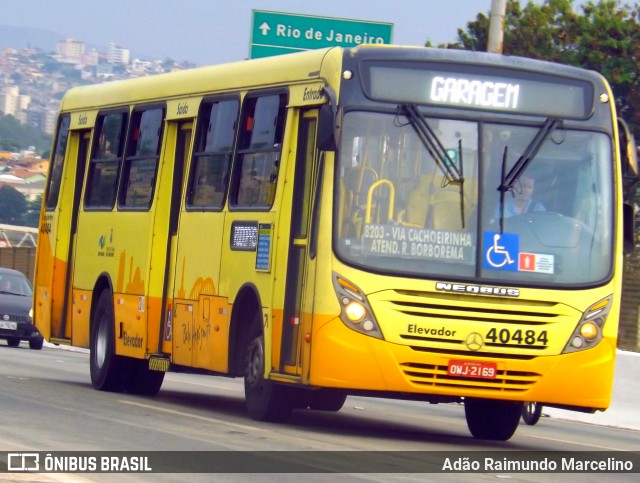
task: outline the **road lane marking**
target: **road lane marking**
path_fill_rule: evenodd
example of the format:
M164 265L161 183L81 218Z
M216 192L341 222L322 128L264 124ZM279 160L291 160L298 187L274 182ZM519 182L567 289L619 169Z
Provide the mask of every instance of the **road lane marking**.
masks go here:
M267 431L267 430L253 426L231 423L219 419L190 414L175 410L167 409L152 405L139 403L125 400L117 400L121 403L144 408L175 415L209 422L229 426L236 428L252 431Z
M566 440L541 436L531 435L526 435L532 438L535 438L550 441L562 443L571 444L590 447L593 448L597 448L598 450L619 451L629 451L628 449L618 448L585 443L582 443L578 441Z

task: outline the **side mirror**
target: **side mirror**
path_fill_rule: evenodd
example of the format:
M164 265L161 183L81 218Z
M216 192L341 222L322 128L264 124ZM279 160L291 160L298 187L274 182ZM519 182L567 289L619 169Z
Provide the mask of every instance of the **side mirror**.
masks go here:
M324 95L328 98L328 102L320 107L318 121L317 138L316 145L319 150L326 151L336 151L339 142L341 122L337 107L337 101L335 93L329 86L324 86Z
M633 252L635 247L635 218L634 207L632 204L624 202L623 205L623 251L625 254L629 254Z
M317 138L317 149L324 151L335 151L337 148L337 139L336 114L334 108L329 104L325 104L320 107L318 119Z
M625 203L633 203L635 199L636 187L639 178L638 167L638 157L637 148L634 137L625 121L618 117L618 126L620 147L621 165L621 170L623 181L623 194Z

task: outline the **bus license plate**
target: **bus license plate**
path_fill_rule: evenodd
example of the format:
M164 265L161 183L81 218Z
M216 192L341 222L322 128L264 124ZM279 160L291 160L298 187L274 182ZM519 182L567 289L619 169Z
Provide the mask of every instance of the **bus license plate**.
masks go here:
M473 378L494 379L497 377L497 364L493 362L474 361L462 360L449 360L447 375L453 376Z
M17 328L17 323L15 322L0 321L0 328L3 329L16 330Z

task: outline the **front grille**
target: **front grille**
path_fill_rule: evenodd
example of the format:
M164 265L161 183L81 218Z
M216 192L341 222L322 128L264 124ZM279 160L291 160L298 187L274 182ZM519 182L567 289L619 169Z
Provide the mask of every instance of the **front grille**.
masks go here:
M528 372L498 370L496 379L490 379L468 378L457 376L449 376L447 366L416 363L402 363L401 367L405 375L411 383L426 386L448 388L462 388L470 390L476 389L485 391L488 390L505 393L513 393L522 392L528 390L541 378L540 374Z
M537 326L552 323L559 317L566 315L567 311L559 304L552 302L517 299L509 299L486 296L477 296L399 291L394 292L400 297L389 300L394 310L405 315L422 319L449 320L459 320L483 323L493 323L497 321L524 326ZM428 297L429 302L422 301Z
M560 340L567 338L581 316L580 312L560 301L538 300L510 297L401 290L386 290L369 295L369 301L387 339L411 348L415 351L428 351L440 353L444 356L475 355L482 357L499 357L524 360L557 353ZM467 346L467 338L474 333L480 338L481 346L476 349Z

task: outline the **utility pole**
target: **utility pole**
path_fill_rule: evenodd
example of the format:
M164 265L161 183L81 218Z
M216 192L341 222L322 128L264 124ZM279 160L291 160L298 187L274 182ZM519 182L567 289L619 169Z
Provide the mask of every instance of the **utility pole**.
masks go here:
M488 52L501 54L503 50L504 22L506 11L506 0L492 0L491 8L489 29L487 49Z

